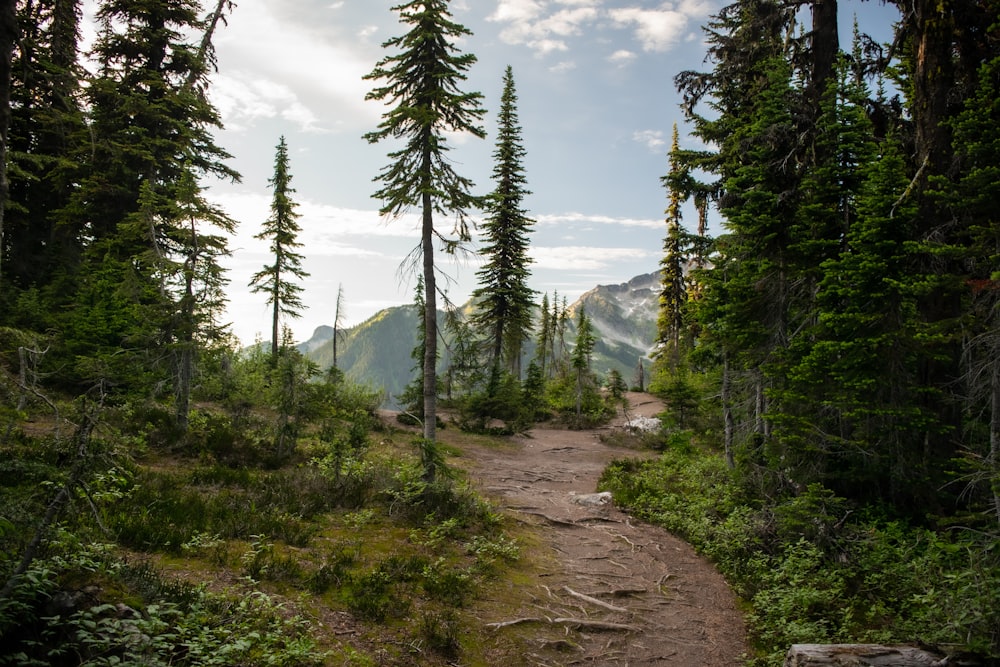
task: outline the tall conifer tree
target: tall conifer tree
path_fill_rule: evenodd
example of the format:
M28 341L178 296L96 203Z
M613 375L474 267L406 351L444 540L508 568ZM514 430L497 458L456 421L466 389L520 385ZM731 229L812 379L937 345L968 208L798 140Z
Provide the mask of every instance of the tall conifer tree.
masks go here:
M540 307L540 322L538 328L538 333L536 339L536 355L535 360L538 366L540 376L543 378L547 377L546 373L551 360L550 349L554 331L550 309L550 303L548 293L544 293Z
M452 252L471 239L469 229L469 210L481 202L471 192L473 181L458 174L448 159L447 132L467 133L479 138L486 137L480 122L485 112L481 105L482 94L463 92L460 87L467 77L466 72L476 61L474 54L460 54L454 42L471 34L469 30L452 20L446 0L416 0L394 7L402 22L411 26L407 34L385 41L383 48L400 50L382 59L365 79L380 82L366 97L390 105L377 129L364 135L372 143L388 139L404 139L404 146L388 153L391 161L375 179L383 185L373 195L382 202L381 215L396 217L415 206L421 210L421 231L420 248L425 295L424 311L425 345L423 364L424 441L434 442L436 435L437 286L434 253L434 241L442 241L446 251ZM451 235L444 234L434 223L434 214L454 216L455 226ZM432 469L424 471L431 478Z
M273 364L278 357L282 316L298 317L303 307L300 295L303 289L295 280L301 280L309 275L302 267L303 256L295 250L302 246L297 237L301 230L298 221L297 204L291 196L296 191L290 185L292 178L289 167L288 147L282 135L276 149L273 175L269 180L272 190L271 214L255 238L269 241L272 263L266 265L251 278L250 284L254 293L263 292L267 294L267 302L272 308L271 356Z
M239 175L224 163L230 155L215 144L212 131L222 126L218 114L207 98L209 62L208 52L189 42L190 36L205 29L195 0L151 0L142 3L108 0L97 9L99 33L93 49L98 70L86 89L92 141L86 144L86 171L60 218L78 246L83 248L77 307L70 311L67 329L74 332L79 353L95 352L109 362L127 363L129 355L104 354L122 346L147 358L155 377L165 356L156 350L171 342L174 331L162 324L176 308L173 291L163 289L154 257L175 261L190 256L190 247L178 245L177 224L186 225L189 218L177 216L177 203L184 200L188 178L217 177L238 181ZM95 332L93 312L122 311L121 301L133 305ZM214 214L206 208L194 216L209 218ZM140 234L136 226L140 217L147 226ZM122 369L132 379L135 369Z
M11 71L11 113L7 149L10 198L4 212L2 273L6 286L16 289L45 288L60 276L77 266L81 249L79 240L66 232L59 213L67 204L81 175L80 167L86 157L76 149L86 140L81 97L82 69L79 64L80 0L45 0L40 2L16 3L18 36ZM72 293L70 280L67 285L53 288L53 294ZM38 322L37 326L45 328L53 324Z
M12 0L3 0L0 4L0 287L3 283L4 227L4 221L9 189L7 162L11 113L11 72L13 48L18 38L16 3Z
M657 325L657 356L663 358L668 362L671 371L676 370L681 354L681 338L685 323L685 308L688 298L689 286L687 276L687 266L690 259L691 239L681 223L682 215L681 210L684 194L684 171L679 161L679 139L677 125L674 123L669 161L669 173L662 179L668 190L668 204L666 210L666 234L664 238L664 254L660 264L662 274Z
M487 260L478 272L479 286L472 294L477 306L472 321L484 334L489 347L489 366L496 376L502 368L517 377L520 373L521 349L530 334L535 291L526 285L529 276L528 235L534 225L523 207L523 199L530 193L526 188L523 160L526 153L521 140L521 128L518 122L516 90L511 67L505 69L493 170L494 189L486 200L487 215L483 225L484 246L481 251Z
M582 415L583 398L587 383L592 381L591 374L591 364L592 354L597 341L591 320L586 314L582 304L577 312L576 329L576 339L571 358L571 365L575 372L575 397L576 403L575 408L577 420L581 419Z
M955 191L946 194L946 200L957 213L965 232L961 240L965 248L965 285L967 292L962 343L962 372L965 395L967 453L965 457L966 465L971 467L970 485L991 507L995 520L1000 524L1000 128L1000 53L996 53L979 68L978 85L954 123L955 138L963 157L961 178Z

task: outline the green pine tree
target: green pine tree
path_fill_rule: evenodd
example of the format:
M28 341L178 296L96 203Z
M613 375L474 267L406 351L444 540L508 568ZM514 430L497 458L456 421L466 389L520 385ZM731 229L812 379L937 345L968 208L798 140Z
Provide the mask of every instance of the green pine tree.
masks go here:
M497 374L502 369L516 377L520 376L521 349L530 336L535 291L528 287L529 269L528 240L533 224L523 207L523 200L528 193L523 165L524 151L517 112L517 99L512 71L508 65L504 75L504 84L498 121L499 126L495 150L493 176L495 187L486 200L486 217L482 225L484 241L481 253L487 259L477 274L480 286L471 293L477 304L472 323L482 332L489 349L489 365Z
M550 351L551 343L553 336L553 329L549 297L547 291L543 296L539 312L540 319L536 341L536 355L533 361L537 364L539 372L543 378L547 377L548 364L551 360Z
M666 373L675 371L682 357L682 336L686 327L686 307L691 287L687 274L694 247L691 236L683 227L681 208L685 194L686 175L680 163L679 154L679 138L677 125L674 124L671 144L668 175L662 178L668 190L668 205L665 212L667 230L663 244L664 255L660 262L662 288L660 293L657 325L656 356L667 363Z
M1000 129L1000 52L979 67L979 84L954 122L954 137L962 156L962 172L956 189L941 194L956 212L964 232L962 240L967 270L964 280L968 295L965 301L962 371L966 417L967 453L963 457L965 466L970 469L968 487L971 497L984 499L983 505L1000 524Z
M171 314L177 312L176 293L163 287L162 266L189 258L188 247L178 241L178 223L178 202L190 201L188 179L210 177L238 179L239 175L224 163L229 155L214 143L213 132L221 126L218 114L207 98L210 59L205 51L188 40L206 28L197 15L198 3L190 0L149 0L140 3L110 0L100 5L97 15L99 29L93 52L98 69L86 89L91 138L86 144L85 170L60 219L74 246L81 249L82 264L68 269L84 291L68 291L76 303L68 312L68 326L83 334L88 327L78 325L94 313L120 308L119 300L131 301L132 306L114 321L122 326L96 340L77 339L75 345L123 366L128 384L139 375L129 360L148 366L151 373L170 372L162 349L173 341ZM105 292L90 291L88 273L97 271L114 286ZM215 214L205 207L194 218L211 218ZM112 299L117 305L95 302Z
M912 502L916 477L922 477L921 445L924 435L937 429L935 417L919 408L917 364L916 296L912 289L911 240L917 212L912 204L896 206L899 194L906 187L905 164L899 141L888 137L879 148L879 152L863 169L865 176L857 202L858 215L847 236L847 247L838 259L827 263L819 294L821 334L804 364L821 383L826 411L835 411L836 420L819 449L828 455L820 459L813 450L808 464L826 463L826 483L851 498L880 493L897 502Z
M468 133L480 139L486 135L479 124L485 112L481 105L482 94L462 92L460 86L467 78L465 72L477 61L473 54L459 54L455 42L472 34L465 27L453 21L444 0L415 0L395 7L402 22L411 26L407 34L387 40L382 48L400 50L381 60L365 78L380 83L365 97L391 106L376 130L366 134L364 138L373 143L388 139L404 139L404 146L389 152L390 162L375 179L383 185L374 195L382 204L381 215L397 216L417 205L421 212L420 248L425 295L423 320L425 344L423 381L424 442L435 442L437 385L436 369L437 351L437 287L434 254L434 241L442 241L447 251L454 251L470 240L468 211L481 202L471 192L473 181L458 174L449 160L446 132ZM451 235L444 235L434 222L434 213L453 216L455 225ZM433 468L424 472L433 477Z
M581 305L577 312L576 329L576 338L571 357L571 365L575 372L575 411L578 424L581 419L584 395L589 385L593 383L593 378L591 372L591 364L593 351L597 341L591 321L585 312L585 308Z
M63 277L79 265L80 242L67 233L59 212L66 206L80 176L82 142L88 142L81 100L82 69L79 64L80 0L46 0L37 2L5 4L13 11L16 5L16 45L9 73L9 130L4 136L7 152L5 166L10 195L4 206L0 253L0 280L4 286L3 295L13 296L16 290L42 289L50 312L61 308L73 282ZM57 325L50 322L16 323L44 329ZM16 312L5 307L7 316ZM12 49L2 49L10 57Z
M289 159L287 145L282 135L276 149L273 176L268 181L272 188L271 214L255 238L270 242L271 263L266 265L251 278L250 285L254 293L263 292L267 294L267 303L272 309L271 354L272 362L277 362L280 342L281 317L299 317L303 306L300 296L303 288L295 280L302 280L309 275L302 267L303 256L295 250L303 245L297 240L301 229L298 223L297 204L291 196L296 191L290 185L292 178L289 168Z

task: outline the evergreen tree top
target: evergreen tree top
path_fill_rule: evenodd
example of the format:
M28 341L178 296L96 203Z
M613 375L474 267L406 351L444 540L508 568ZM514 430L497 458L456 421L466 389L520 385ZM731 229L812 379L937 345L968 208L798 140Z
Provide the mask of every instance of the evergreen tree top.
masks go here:
M458 86L467 78L465 73L477 59L473 54L460 54L453 41L472 33L451 19L444 0L420 0L394 7L403 22L413 27L404 35L387 40L382 46L400 51L382 59L364 79L382 83L366 94L366 100L378 100L389 106L376 130L364 134L370 144L389 138L406 140L402 147L389 153L392 162L375 178L384 185L373 196L382 201L381 214L396 217L411 207L430 203L430 211L455 216L454 238L447 238L435 229L434 233L452 250L471 239L468 220L469 209L481 206L481 198L470 193L475 183L456 172L448 158L447 132L466 133L482 139L487 135L480 123L485 113L480 92L462 92Z

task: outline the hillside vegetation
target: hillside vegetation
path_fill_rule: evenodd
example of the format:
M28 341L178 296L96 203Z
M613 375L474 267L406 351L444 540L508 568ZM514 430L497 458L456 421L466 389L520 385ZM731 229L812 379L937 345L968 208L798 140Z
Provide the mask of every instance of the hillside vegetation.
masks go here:
M123 664L168 665L302 665L449 664L458 657L482 664L501 664L515 647L499 647L482 633L475 610L484 604L501 605L514 598L490 593L515 575L510 567L521 562L521 540L499 511L465 484L454 467L435 484L424 483L411 432L383 424L374 413L377 395L341 383L317 385L325 416L302 426L295 445L279 457L274 448L273 416L255 407L205 401L192 413L190 433L177 439L170 414L154 405L100 403L99 396L69 404L57 399L27 403L24 422L8 425L0 457L0 543L5 583L0 602L0 665Z

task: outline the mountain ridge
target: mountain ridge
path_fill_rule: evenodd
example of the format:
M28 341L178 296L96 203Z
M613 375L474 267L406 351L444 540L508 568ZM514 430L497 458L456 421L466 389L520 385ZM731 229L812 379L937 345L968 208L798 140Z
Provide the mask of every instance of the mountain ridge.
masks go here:
M599 376L605 377L614 368L628 381L635 376L640 362L648 364L656 338L656 323L659 305L660 275L659 271L638 275L623 283L595 286L566 307L572 316L567 332L570 343L575 339L575 316L581 306L592 323L598 338L594 351L592 367ZM417 315L412 304L382 309L358 325L342 329L337 346L337 366L352 380L384 391L389 400L400 393L415 375L417 363L410 355L417 343ZM303 354L322 368L329 368L333 363L333 326L319 325L309 339L295 345ZM526 358L534 356L534 340L525 347ZM447 366L448 360L446 344L442 352L441 366ZM443 323L444 313L439 311L439 324ZM470 309L471 303L462 305L463 310Z

